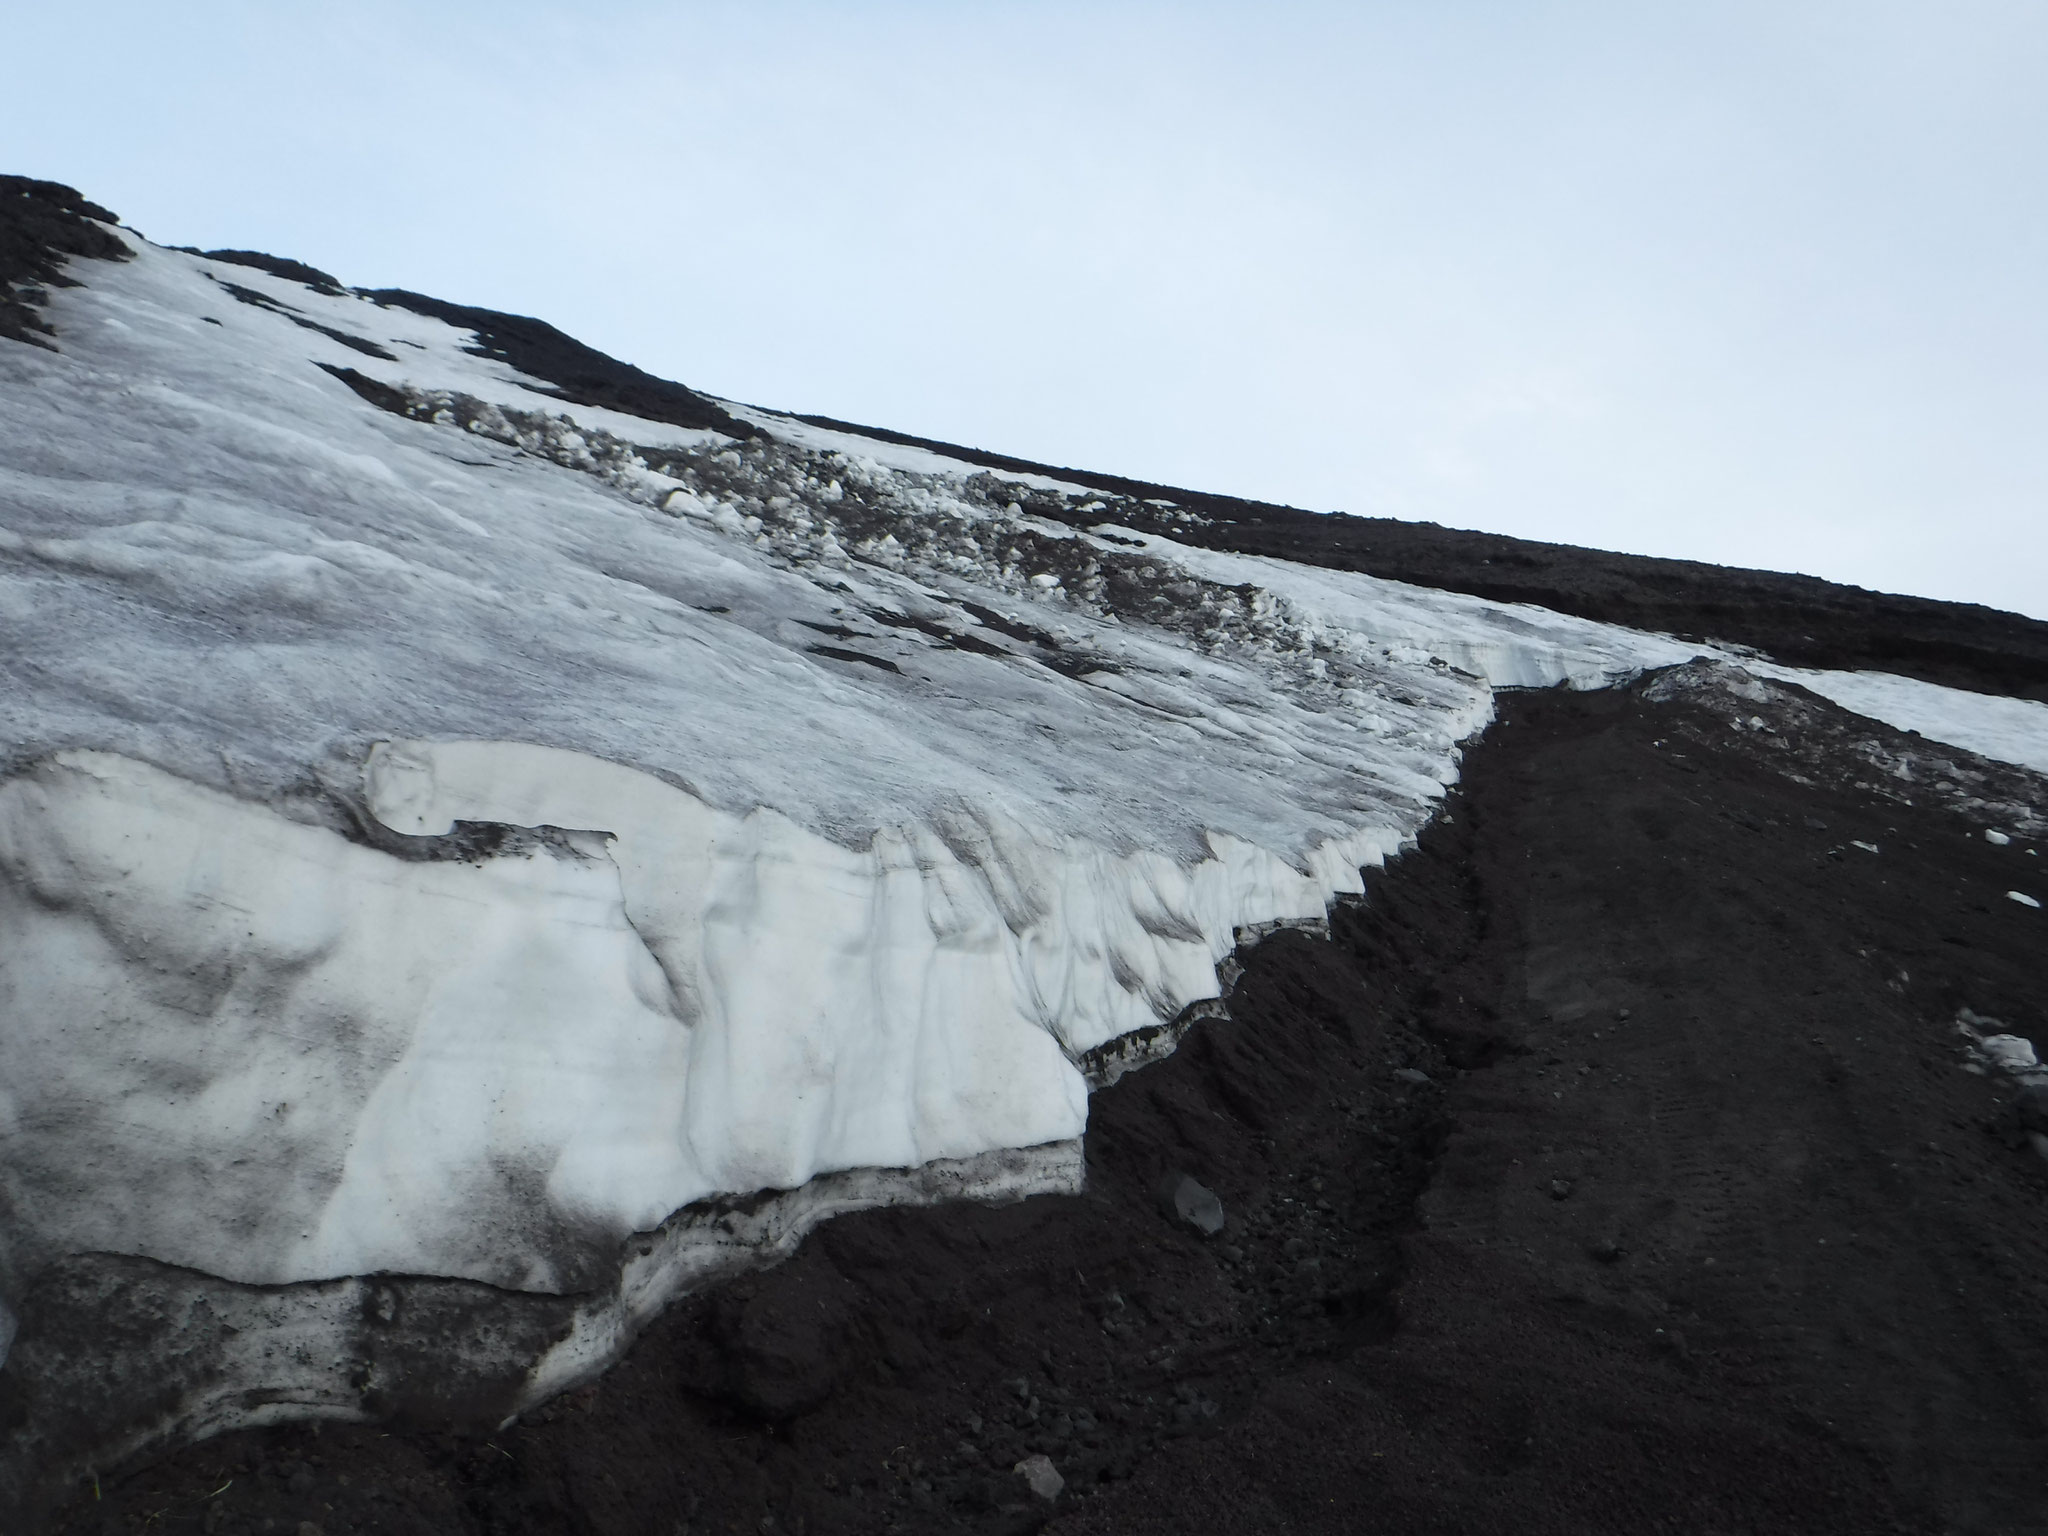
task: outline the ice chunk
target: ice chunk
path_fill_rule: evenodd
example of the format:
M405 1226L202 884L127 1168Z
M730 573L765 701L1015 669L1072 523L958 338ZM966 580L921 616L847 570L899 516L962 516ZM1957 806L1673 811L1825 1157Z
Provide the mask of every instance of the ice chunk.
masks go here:
M1979 1043L1978 1048L1989 1063L2007 1072L2016 1073L2031 1071L2039 1065L2033 1045L2028 1039L2010 1034L1992 1034L1984 1037Z

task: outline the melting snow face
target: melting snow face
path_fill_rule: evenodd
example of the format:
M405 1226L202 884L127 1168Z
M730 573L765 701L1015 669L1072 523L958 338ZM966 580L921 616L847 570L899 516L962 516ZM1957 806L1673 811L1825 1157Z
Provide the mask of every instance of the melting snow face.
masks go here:
M38 1274L70 1253L130 1254L249 1284L316 1282L385 1271L592 1297L532 1390L601 1362L663 1293L707 1271L671 1216L715 1196L833 1186L807 1205L1074 1187L1088 1082L1205 998L1241 928L1315 917L1421 826L1501 685L1601 685L1691 655L1692 646L1541 612L1185 546L1118 527L1115 499L752 414L763 435L743 441L565 404L439 321L141 244L52 301L64 352L0 348L0 633L6 762L0 790L0 1330ZM794 1215L747 1241L793 1242Z

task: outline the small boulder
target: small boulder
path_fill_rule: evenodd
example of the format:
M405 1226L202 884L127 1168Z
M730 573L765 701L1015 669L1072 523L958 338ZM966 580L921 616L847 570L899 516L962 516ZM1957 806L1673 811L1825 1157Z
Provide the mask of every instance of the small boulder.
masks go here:
M1012 1471L1024 1479L1031 1492L1036 1498L1048 1502L1056 1500L1064 1488L1064 1479L1045 1454L1035 1454L1016 1463Z
M1181 1173L1171 1173L1162 1180L1158 1192L1162 1211L1168 1218L1195 1228L1205 1236L1213 1236L1222 1231L1226 1223L1224 1208L1216 1194L1191 1176Z

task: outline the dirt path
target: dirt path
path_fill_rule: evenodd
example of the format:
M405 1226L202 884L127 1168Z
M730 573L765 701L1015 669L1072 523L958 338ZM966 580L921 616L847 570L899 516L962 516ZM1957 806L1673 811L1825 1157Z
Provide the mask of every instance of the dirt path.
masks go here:
M210 1441L72 1505L73 1529L226 1532L624 1533L946 1531L1823 1532L2048 1530L2048 1166L2004 1121L2009 1081L1969 1073L1953 1019L1966 1006L2047 1043L2048 920L2002 895L2042 863L1923 787L1874 776L1866 743L1905 754L1917 745L1831 712L1822 763L1693 701L1651 702L1641 691L1510 696L1441 824L1334 921L1331 943L1283 933L1249 952L1228 1022L1201 1025L1176 1055L1095 1098L1087 1195L1004 1208L874 1212L832 1222L788 1265L674 1309L603 1383L498 1434L287 1428ZM1210 1239L1162 1210L1161 1176L1186 1174L1219 1195L1229 1222ZM1067 1486L1047 1505L1010 1468L1044 1453Z

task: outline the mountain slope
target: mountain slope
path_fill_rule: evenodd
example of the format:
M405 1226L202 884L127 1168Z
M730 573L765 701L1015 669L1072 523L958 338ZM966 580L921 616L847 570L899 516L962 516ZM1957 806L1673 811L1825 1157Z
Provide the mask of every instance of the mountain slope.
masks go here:
M84 1476L196 1436L297 1417L491 1424L593 1380L673 1300L790 1252L818 1220L866 1206L1134 1192L1195 1154L1235 1211L1299 1162L1242 1144L1193 1128L1210 1118L1328 1138L1319 1073L1378 1085L1360 1038L1310 1072L1220 1071L1210 1104L1172 1108L1169 1076L1261 1006L1230 992L1251 940L1278 925L1314 926L1427 827L1505 688L1609 689L1679 663L1633 709L1718 699L1710 746L1769 769L1781 799L1829 784L1996 832L2023 884L2041 831L2048 707L1897 675L1796 669L1727 646L1796 627L1798 660L1866 662L1882 618L1923 672L2027 692L2041 625L1794 581L1555 551L1534 583L1558 608L1513 604L1363 574L1373 525L1070 480L722 401L637 373L535 322L342 285L293 261L152 247L61 188L8 184L38 344L0 349L0 622L7 654L8 775L0 785L0 975L8 989L0 1322L19 1331L0 1371L0 1496L41 1508ZM1384 1342L1401 1246L1444 1122L1403 1109L1387 1155L1366 1160L1372 1280L1310 1296L1278 1330L1288 1351ZM745 1322L714 1325L692 1389L774 1423L864 1412L798 1359L795 1388L755 1369ZM1432 1085L1526 1047L1507 1019L1545 991L1523 976L1475 1022L1379 1020ZM1726 634L1684 641L1558 611L1606 604L1728 618ZM1091 1130L1090 1091L1149 1102L1134 1154L1106 1173L1116 1122ZM1989 953L2024 954L2039 914L2017 886L1989 927ZM1978 979L1943 1006L2026 1006L2024 987ZM1951 1463L1895 1495L1955 1506ZM831 1305L856 1312L888 1293L887 1265ZM1196 1429L1221 1407L1182 1394L1170 1421ZM1922 734L1855 725L1816 693ZM907 1381L925 1345L883 1350Z

